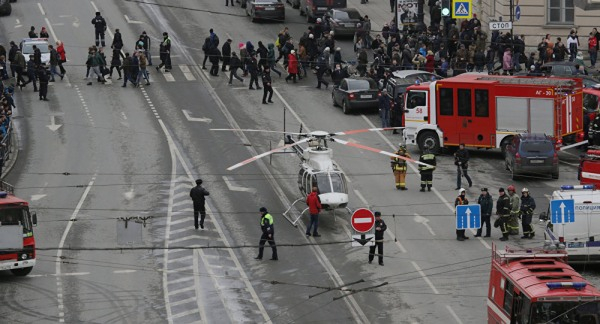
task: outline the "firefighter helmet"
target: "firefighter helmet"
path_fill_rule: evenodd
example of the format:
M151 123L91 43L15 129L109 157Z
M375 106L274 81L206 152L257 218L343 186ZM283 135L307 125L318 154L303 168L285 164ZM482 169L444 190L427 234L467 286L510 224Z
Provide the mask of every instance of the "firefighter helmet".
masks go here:
M402 143L400 143L399 146L399 150L402 151L406 151L406 145Z
M512 191L515 192L515 188L514 185L509 185L507 188L508 191Z
M462 192L466 192L466 191L464 188L460 188L458 191L458 193L460 196Z
M522 191L522 193L526 192L529 193L529 192L528 188L523 188Z

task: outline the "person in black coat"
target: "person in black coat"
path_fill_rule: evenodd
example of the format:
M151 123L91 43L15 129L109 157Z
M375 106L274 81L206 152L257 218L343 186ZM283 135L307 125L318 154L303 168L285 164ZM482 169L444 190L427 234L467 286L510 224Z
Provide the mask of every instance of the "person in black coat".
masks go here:
M261 72L264 67L268 66L267 63L268 49L263 45L262 41L258 41L258 48L256 51L259 57L258 64L259 72L260 70Z
M243 79L239 76L237 74L237 70L242 67L242 65L241 60L240 60L235 52L232 52L230 63L230 74L229 83L227 84L231 85L234 77L243 83Z
M486 60L486 58L482 51L477 51L474 55L473 60L475 67L476 72L483 72L484 67Z
M115 50L120 50L122 49L124 45L120 31L120 29L115 29L115 31L113 41L111 45L111 49Z
M247 65L248 71L249 72L251 77L250 82L249 88L250 90L254 90L253 86L254 82L256 85L256 89L259 90L263 88L259 86L258 79L258 72L259 74L258 65L255 55L253 55L251 59L249 61Z
M267 95L268 97L268 103L273 103L272 99L273 93L272 82L270 74L270 70L268 66L265 66L264 70L262 74L262 80L264 92L263 95L262 104L267 104Z
M381 213L377 211L374 213L375 217L375 225L374 223L375 231L375 245L369 247L369 264L371 264L375 256L375 249L378 248L378 255L377 253L379 265L384 266L383 257L383 251L384 233L387 228L387 226L381 217Z
M219 62L221 58L221 53L218 48L214 47L209 50L210 61L212 65L211 67L210 74L213 76L218 76L219 66Z
M96 12L96 16L92 19L91 24L93 24L95 29L95 42L96 46L99 46L101 42L102 47L105 47L105 33L107 26L105 19L102 17L100 12Z
M231 39L227 39L227 40L223 45L221 51L222 58L223 62L222 67L222 71L225 72L227 71L226 68L230 63L231 55L231 45L232 41Z
M199 225L204 230L204 222L206 214L205 203L205 197L209 195L209 193L206 189L202 187L202 183L203 183L202 179L196 179L196 187L192 188L190 192L190 196L193 200L194 214L194 221L195 229L198 229ZM200 220L200 224L198 224L198 214L200 214L201 218Z
M10 64L11 72L12 77L15 77L16 68L15 63L15 57L18 50L19 52L19 48L14 41L11 41L10 44L10 49L8 53L8 60Z
M44 64L37 66L37 79L38 77L40 87L39 88L39 99L44 101L48 101L47 97L49 78L49 72L46 68Z

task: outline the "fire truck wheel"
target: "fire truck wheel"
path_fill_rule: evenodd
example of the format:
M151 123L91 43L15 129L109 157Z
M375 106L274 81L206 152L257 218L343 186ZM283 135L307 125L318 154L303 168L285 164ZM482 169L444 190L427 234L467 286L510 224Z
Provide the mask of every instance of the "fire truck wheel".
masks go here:
M507 136L509 137L504 138L501 142L500 146L502 154L506 157L506 148L509 143L512 142L513 138L512 136Z
M436 133L432 131L424 131L418 135L417 142L419 147L421 151L424 151L426 146L428 146L431 152L434 153L439 153L440 149L440 144L439 139Z
M11 272L16 276L25 276L29 274L32 271L33 267L26 267L28 268L12 269L11 268Z

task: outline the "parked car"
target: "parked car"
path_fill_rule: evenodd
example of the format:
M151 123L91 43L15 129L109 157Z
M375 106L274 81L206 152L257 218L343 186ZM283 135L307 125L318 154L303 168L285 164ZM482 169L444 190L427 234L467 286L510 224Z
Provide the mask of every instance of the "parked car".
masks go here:
M404 113L404 96L409 86L414 85L414 81L408 79L402 78L390 78L386 84L387 94L390 98L391 107L390 112L390 127L400 127L404 126L403 124L402 117Z
M364 110L378 108L378 97L380 94L378 87L375 81L369 78L356 77L354 78L346 78L342 80L339 87L334 87L332 94L333 105L336 106L340 105L344 114L349 114L351 111L359 109Z
M543 134L517 134L506 147L505 154L505 165L507 170L511 172L513 180L523 175L527 174L534 178L550 175L554 179L559 179L559 170L557 150L554 142L550 136Z
M554 61L552 62L548 62L544 64L540 67L541 72L546 75L567 76L577 75L577 70L575 66L576 63L568 61ZM580 69L585 75L591 75L590 71L585 68L586 67L581 66Z
M21 51L25 58L25 62L29 61L29 56L34 54L33 45L40 49L41 55L41 60L43 64L48 64L50 60L50 52L48 46L48 38L26 38L21 41L20 46Z
M347 8L347 0L300 0L300 15L306 15L308 23L314 23L317 18L323 17L325 13L329 10L333 8Z
M332 9L328 11L329 21L331 28L334 32L334 37L341 36L352 36L356 33L357 29L357 24L361 23L361 16L357 9L351 8L343 8L341 9Z
M291 4L294 9L298 9L300 6L300 0L286 0L286 2Z
M281 21L285 21L285 7L281 0L242 0L241 4L242 8L245 8L246 15L250 16L252 22L255 22L260 19L262 20Z
M0 0L0 15L10 15L12 11L12 7L11 2L16 2L14 1L4 0Z

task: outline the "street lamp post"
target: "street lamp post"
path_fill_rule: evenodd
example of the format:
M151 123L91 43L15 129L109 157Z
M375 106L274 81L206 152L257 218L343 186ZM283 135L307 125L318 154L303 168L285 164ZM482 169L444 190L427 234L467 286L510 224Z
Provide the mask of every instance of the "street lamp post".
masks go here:
M417 32L421 32L426 30L426 27L424 23L424 0L418 0L417 17L417 21L416 28Z

